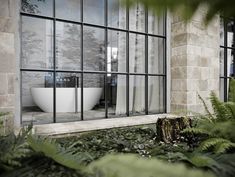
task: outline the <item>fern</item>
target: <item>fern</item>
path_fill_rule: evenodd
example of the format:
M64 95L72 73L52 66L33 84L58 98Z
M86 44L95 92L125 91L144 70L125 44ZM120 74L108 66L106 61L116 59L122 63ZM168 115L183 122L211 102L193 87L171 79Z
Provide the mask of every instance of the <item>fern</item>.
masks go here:
M235 102L235 79L230 79L229 84L230 82L229 86L228 101L233 102Z
M43 153L46 157L48 157L52 159L58 163L65 166L69 168L78 170L82 168L83 162L88 161L86 160L91 159L91 156L87 153L74 153L74 150L70 148L66 148L62 147L59 143L57 143L55 139L53 139L42 137L30 135L27 140L29 144L34 151Z
M182 133L187 134L185 133L190 134L199 134L210 135L210 131L207 130L202 128L192 127L194 128L187 128L182 131Z
M31 127L27 127L29 128L22 128L19 134L16 136L13 132L6 136L0 136L0 168L4 170L10 170L16 167L22 166L21 165L21 159L26 157L30 156L31 152L27 143L25 140L28 134L31 129Z
M231 113L227 108L224 103L219 100L214 92L212 92L210 98L211 103L213 108L214 113L217 119L222 121L225 120L226 120L232 117Z
M208 150L212 148L214 148L214 152L217 153L223 153L227 151L228 149L235 148L235 143L233 143L230 141L226 139L220 138L211 138L209 139L208 139L202 142L199 148L202 151Z

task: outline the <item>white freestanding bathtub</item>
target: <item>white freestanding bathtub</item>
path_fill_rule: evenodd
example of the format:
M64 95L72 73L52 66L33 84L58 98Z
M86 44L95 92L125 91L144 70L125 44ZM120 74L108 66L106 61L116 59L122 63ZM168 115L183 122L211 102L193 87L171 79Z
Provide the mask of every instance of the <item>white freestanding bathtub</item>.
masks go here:
M56 112L75 112L75 88L56 88ZM31 88L31 91L33 99L36 105L45 112L53 112L53 88ZM96 104L99 100L101 96L102 92L102 88L84 88L83 91L84 98L83 102L83 107L84 111L91 110ZM77 88L77 111L80 112L81 110L81 88Z

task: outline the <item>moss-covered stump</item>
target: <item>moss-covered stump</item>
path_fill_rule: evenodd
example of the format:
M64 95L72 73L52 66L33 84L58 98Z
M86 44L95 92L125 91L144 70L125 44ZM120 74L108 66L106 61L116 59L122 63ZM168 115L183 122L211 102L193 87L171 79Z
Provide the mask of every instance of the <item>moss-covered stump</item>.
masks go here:
M192 127L192 120L189 118L181 117L179 118L163 118L158 120L156 124L157 136L159 140L164 142L167 143L171 143L182 140L181 139L181 134L180 132L184 129L190 127Z

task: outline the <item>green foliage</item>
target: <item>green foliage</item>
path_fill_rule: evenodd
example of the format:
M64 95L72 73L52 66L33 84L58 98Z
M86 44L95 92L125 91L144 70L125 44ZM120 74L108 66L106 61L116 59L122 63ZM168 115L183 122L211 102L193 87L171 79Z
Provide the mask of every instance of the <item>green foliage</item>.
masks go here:
M74 149L72 148L66 148L57 143L55 139L48 138L29 135L27 139L27 141L32 148L35 152L39 152L43 153L46 157L48 157L52 159L56 162L60 164L69 168L78 170L82 168L82 163L88 159L92 159L91 158L88 153L86 153L74 152Z
M235 148L235 143L233 143L230 141L226 139L220 138L210 138L206 140L201 143L199 148L201 148L199 149L203 151L210 150L212 148L214 148L214 152L217 153L223 153L233 148Z
M136 153L146 157L150 156L150 150L159 145L156 140L156 133L154 129L155 127L153 124L153 127L149 127L145 126L138 127L118 128L114 129L104 130L95 131L83 134L78 137L70 137L57 140L64 146L67 147L73 147L76 152L88 152L94 159L98 159L108 153L120 152L123 153Z
M155 159L150 159L140 158L140 157L136 155L127 154L125 155L108 155L104 157L99 160L92 163L85 169L90 173L95 175L92 176L97 176L108 177L164 177L183 177L181 176L190 177L212 177L213 175L207 172L203 172L198 170L186 168L184 165L180 164L171 164Z
M204 116L202 119L198 120L196 127L184 129L182 133L202 134L207 135L207 137L201 144L199 148L199 150L204 151L211 151L215 153L224 153L230 151L234 151L235 147L235 128L234 130L235 122L235 118L234 114L235 106L234 98L235 92L235 80L231 79L230 84L230 101L229 103L225 103L219 100L215 94L216 93L211 93L210 100L212 105L213 111L213 113L210 113L208 107L205 103L203 100L203 102L205 109L208 114L208 117Z
M0 136L0 169L4 170L2 171L10 170L16 167L21 166L21 159L29 156L31 152L28 145L25 141L25 139L27 136L31 128L31 127L24 129L23 127L17 136L13 132L5 136Z
M207 10L204 19L205 23L206 23L210 22L213 18L213 17L219 13L226 17L231 18L235 17L235 12L234 8L235 4L235 1L231 0L176 0L127 0L123 0L124 4L128 3L129 7L138 2L142 4L158 14L160 14L167 9L171 12L175 12L179 13L180 12L183 18L187 21L191 19L200 6L206 6Z

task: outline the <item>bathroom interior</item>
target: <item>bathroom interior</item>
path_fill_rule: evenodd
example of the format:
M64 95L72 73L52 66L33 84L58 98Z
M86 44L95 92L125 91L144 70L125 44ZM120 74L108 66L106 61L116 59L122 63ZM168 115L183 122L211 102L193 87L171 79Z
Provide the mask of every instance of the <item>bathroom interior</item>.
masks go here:
M31 0L32 6L37 10L27 9L27 5L22 7L21 26L21 101L22 124L27 124L31 123L36 124L43 124L57 122L69 122L83 120L88 120L118 117L124 117L128 114L133 115L142 115L146 113L146 96L148 96L148 113L160 113L165 111L165 47L165 38L164 17L154 17L149 15L148 27L149 31L152 35L148 37L148 71L152 76L146 75L146 56L145 47L146 39L143 33L145 29L145 13L143 7L137 7L130 10L130 30L139 32L128 34L129 42L127 43L127 33L126 29L127 25L125 8L119 4L120 0L108 0L108 17L106 20L104 11L105 7L105 0L86 0L83 4L83 22L86 24L81 24L80 0L56 0L55 7L56 14L53 14L52 0L41 1ZM127 66L127 54L129 54L129 62ZM148 78L148 84L146 88L146 78ZM106 22L110 29L105 28ZM46 17L44 18L38 17L38 15Z

